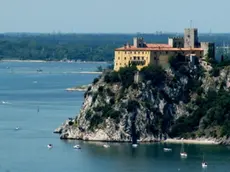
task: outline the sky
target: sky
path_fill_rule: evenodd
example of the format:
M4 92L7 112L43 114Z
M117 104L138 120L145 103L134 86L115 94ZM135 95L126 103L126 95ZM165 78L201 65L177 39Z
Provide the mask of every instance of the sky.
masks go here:
M171 32L178 32L182 33L183 29L190 26L190 20L192 20L192 26L199 28L199 32L206 33L210 32L215 33L230 32L229 12L230 0L145 0L0 0L0 33L9 32L31 32L50 33L54 32L69 33L135 33L139 32L144 33L155 33L156 31Z

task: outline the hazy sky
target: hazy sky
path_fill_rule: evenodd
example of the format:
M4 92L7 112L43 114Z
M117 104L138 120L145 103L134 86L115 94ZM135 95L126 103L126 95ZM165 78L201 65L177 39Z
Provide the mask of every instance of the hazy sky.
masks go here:
M145 32L152 33L159 31L183 32L183 28L189 27L189 20L193 20L193 26L198 27L200 32L209 32L211 28L212 32L230 32L230 20L229 18L230 0L145 0L0 0L0 32L51 32L55 31L66 32L89 33L115 33L128 33Z

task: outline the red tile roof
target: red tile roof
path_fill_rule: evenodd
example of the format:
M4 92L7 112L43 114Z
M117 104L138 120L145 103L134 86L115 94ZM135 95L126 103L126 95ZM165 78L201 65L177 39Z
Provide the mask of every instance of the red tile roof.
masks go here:
M167 44L147 44L146 43L147 47L144 47L138 48L131 45L132 46L120 47L122 48L117 48L116 51L139 51L137 50L142 51L146 50L149 51L203 51L203 49L201 48L174 48Z

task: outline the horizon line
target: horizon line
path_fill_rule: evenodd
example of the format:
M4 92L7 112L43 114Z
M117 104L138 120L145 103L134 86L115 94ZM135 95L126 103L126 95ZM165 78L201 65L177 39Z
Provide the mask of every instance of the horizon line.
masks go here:
M38 34L43 35L47 34L54 35L61 35L74 34L81 35L92 34L96 35L98 34L111 35L120 34L124 35L145 34L149 34L160 35L175 34L182 35L185 33L181 32L169 32L158 31L154 32L122 32L0 32L0 35L19 34ZM200 32L197 34L207 34L211 35L216 34L230 34L230 32L211 32L213 33L207 32Z

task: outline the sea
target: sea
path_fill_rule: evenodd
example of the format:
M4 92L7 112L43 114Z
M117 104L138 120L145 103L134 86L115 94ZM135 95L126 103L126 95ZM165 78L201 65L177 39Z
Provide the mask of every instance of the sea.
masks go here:
M67 88L82 85L90 84L99 74L80 73L85 72L96 71L98 66L105 66L108 64L90 63L75 63L53 62L42 63L22 62L0 62L0 165L0 172L118 172L201 172L205 171L214 172L230 172L230 147L214 145L205 145L185 144L184 148L188 155L187 159L180 159L181 144L169 144L151 143L139 144L137 148L133 148L129 143L111 143L109 148L104 148L101 142L68 141L59 139L59 135L53 133L54 129L61 125L65 120L71 117L75 117L79 112L84 99L84 92L69 92L65 90ZM203 157L208 164L207 169L202 169L201 164ZM172 148L172 152L164 152L163 147L168 147ZM77 150L72 147L78 143L82 149ZM52 149L47 148L47 144L54 144Z

